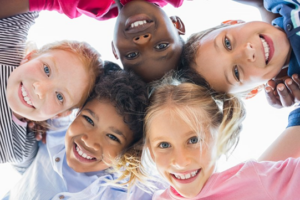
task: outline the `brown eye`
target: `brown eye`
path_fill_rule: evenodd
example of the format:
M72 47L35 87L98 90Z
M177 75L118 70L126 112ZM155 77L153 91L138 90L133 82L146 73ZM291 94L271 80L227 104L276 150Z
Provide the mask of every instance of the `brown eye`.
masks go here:
M161 50L167 48L169 45L169 43L161 43L157 45L156 44L155 49Z
M129 53L125 56L126 58L132 60L130 59L134 59L138 56L138 52L132 52L130 53Z

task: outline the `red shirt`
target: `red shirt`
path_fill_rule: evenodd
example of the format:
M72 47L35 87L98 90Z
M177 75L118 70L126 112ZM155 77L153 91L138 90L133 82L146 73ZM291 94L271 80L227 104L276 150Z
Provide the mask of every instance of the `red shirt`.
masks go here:
M98 20L105 20L116 17L118 14L118 9L116 5L114 0L56 0L29 0L30 11L36 11L47 10L51 11L55 10L66 15L70 18L76 18L84 14L90 17L94 18ZM157 4L161 7L166 6L164 5L170 4L176 8L181 6L184 0L147 0L148 2ZM122 5L124 5L132 0L120 0Z

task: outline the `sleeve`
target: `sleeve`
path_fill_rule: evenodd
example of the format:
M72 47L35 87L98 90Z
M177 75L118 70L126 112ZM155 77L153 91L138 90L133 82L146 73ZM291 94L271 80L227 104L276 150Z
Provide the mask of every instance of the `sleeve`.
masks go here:
M298 199L300 195L299 184L300 186L300 158L295 159L293 158L289 158L284 161L274 162L268 162L254 163L255 169L266 192L274 199Z
M300 107L298 107L298 108L292 111L289 115L288 120L288 124L287 128L290 127L295 126L299 126L300 124Z
M16 120L13 120L13 116L11 111L7 104L5 92L6 86L6 82L10 74L14 67L18 66L23 56L25 43L29 29L38 15L38 13L35 12L31 13L26 13L2 19L0 19L0 61L1 65L0 72L1 77L0 80L1 85L0 96L0 104L1 108L0 123L0 163L4 163L9 162L15 164L20 164L17 170L22 173L30 164L37 152L37 144L33 132L27 132L26 124L16 123Z
M102 20L106 20L110 18L116 17L118 15L118 11L113 0L88 0L90 1L82 0L29 0L29 7L30 11L42 11L40 10L56 11L67 16L72 19L75 18L79 17L83 14L101 21Z

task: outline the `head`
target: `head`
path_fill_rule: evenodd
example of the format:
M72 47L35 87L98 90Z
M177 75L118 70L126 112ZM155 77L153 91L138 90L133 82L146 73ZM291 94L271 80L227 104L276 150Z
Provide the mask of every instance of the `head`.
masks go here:
M202 189L202 188L215 169L215 162L220 155L226 154L237 144L241 127L241 122L244 117L244 110L240 100L231 96L215 92L209 88L203 79L197 81L197 83L202 82L204 85L197 85L173 75L167 78L157 85L150 99L150 105L147 111L145 119L145 138L146 146L149 150L151 156L156 165L159 172L170 184L175 190L185 197L195 197Z
M148 99L146 93L146 84L135 75L122 70L118 71L111 71L101 76L96 84L93 92L85 105L80 111L78 115L67 131L65 140L66 148L66 156L68 165L74 170L78 172L88 172L105 170L113 165L115 159L122 161L124 157L143 136L143 120L145 109L148 104Z
M154 4L144 1L131 1L126 3L119 13L115 27L114 38L112 44L113 52L116 58L121 60L125 70L131 70L141 77L144 81L149 82L160 78L167 72L178 67L179 58L182 52L184 42L179 35L185 33L184 25L179 17L173 17L169 18L163 10Z
M184 55L187 65L193 68L207 80L213 89L223 92L228 92L234 94L248 91L256 87L265 83L276 76L289 59L290 45L285 33L280 29L264 22L255 22L241 23L234 25L221 25L192 35L188 40L185 46L185 51Z
M102 71L102 61L98 52L88 44L84 42L70 41L61 41L46 45L39 49L31 50L23 59L19 67L14 70L8 79L7 90L7 100L12 111L18 115L34 121L42 121L53 117L71 109L79 107L83 105L94 85L96 78Z

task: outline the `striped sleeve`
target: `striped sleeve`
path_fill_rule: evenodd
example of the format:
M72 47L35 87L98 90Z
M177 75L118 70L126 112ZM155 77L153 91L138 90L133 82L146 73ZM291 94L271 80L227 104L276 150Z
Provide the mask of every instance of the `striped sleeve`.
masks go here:
M29 165L29 161L33 159L37 151L37 143L32 132L27 133L27 127L22 126L15 123L12 118L12 112L8 106L6 98L6 87L8 78L14 69L18 66L21 61L28 32L35 19L39 14L35 12L30 13L26 13L2 19L0 19L0 106L1 110L0 119L0 163L10 162L13 163L27 163L23 166Z

